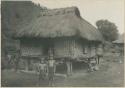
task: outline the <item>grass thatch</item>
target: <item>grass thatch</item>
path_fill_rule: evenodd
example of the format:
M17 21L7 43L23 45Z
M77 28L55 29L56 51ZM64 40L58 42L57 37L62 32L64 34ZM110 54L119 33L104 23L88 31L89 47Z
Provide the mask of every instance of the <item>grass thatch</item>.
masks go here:
M15 34L16 38L29 37L29 38L33 37L40 38L45 38L49 37L53 38L58 37L63 37L76 36L76 35L86 39L89 40L98 41L102 41L103 39L101 33L96 28L86 21L80 17L80 14L78 8L74 7L67 7L69 8L64 8L51 10L47 10L39 15L29 23L23 23L19 26L18 27Z
M119 35L118 39L112 42L115 44L124 44L124 34L120 35Z

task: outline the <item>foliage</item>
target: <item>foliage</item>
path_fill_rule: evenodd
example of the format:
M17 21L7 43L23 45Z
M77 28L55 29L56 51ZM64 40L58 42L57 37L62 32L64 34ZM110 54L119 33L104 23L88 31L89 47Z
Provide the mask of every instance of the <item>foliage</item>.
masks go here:
M15 27L21 23L21 22L26 21L30 22L36 15L37 14L42 13L40 12L47 9L47 8L43 6L38 5L30 1L20 1L22 2L16 1L1 1L1 26L2 24L1 33L2 31L1 35L1 39L2 43L0 44L2 45L1 48L2 52L0 53L2 54L1 57L1 61L2 67L1 67L2 69L6 68L10 69L8 68L13 68L17 69L18 67L18 61L19 63L18 55L16 55L12 53L11 54L12 58L11 59L13 60L9 61L7 58L8 53L5 52L11 52L16 51L17 48L15 47L19 45L19 41L13 39L12 37Z
M98 20L96 23L96 25L102 34L105 40L108 41L113 41L117 39L118 35L118 33L117 26L113 23L107 20Z

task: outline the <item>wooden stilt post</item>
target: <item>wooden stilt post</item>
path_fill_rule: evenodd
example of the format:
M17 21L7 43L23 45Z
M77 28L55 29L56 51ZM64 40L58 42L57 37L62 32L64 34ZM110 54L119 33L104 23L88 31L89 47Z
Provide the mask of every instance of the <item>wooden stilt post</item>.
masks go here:
M31 67L31 70L33 70L33 62L32 58L30 63Z
M54 75L56 72L56 63L54 66Z
M70 61L68 60L66 61L67 69L67 76L69 76L71 71L70 68L71 70L70 65Z
M72 70L73 72L72 67L72 61L70 61L70 75L72 75Z
M96 59L97 63L98 65L99 63L99 59L101 58L97 55Z
M98 56L95 56L95 59L97 65L98 63Z
M27 72L28 70L28 60L26 58L25 69Z
M67 71L66 72L67 77L68 75L69 70L68 65L68 61L66 61L66 69Z
M100 61L100 57L98 57L98 65Z

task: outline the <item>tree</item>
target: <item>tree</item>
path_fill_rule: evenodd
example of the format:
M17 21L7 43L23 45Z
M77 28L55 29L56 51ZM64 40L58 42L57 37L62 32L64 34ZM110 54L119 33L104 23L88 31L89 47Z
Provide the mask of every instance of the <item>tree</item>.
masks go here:
M47 9L46 7L38 5L32 2L31 0L18 2L18 1L11 2L11 1L2 0L0 5L1 5L1 32L2 32L1 35L2 35L1 38L2 44L1 48L2 52L1 51L2 56L1 54L2 69L6 67L8 66L6 59L7 52L6 54L5 52L11 51L9 52L15 51L18 49L15 47L19 45L18 40L14 40L12 37L14 33L17 26L17 25L21 25L19 24L21 23L25 24L27 21L27 23L34 19L36 17L43 11ZM15 56L14 58L16 59L15 62L15 69L19 68L18 67L18 64L19 62L17 58L19 58ZM4 64L4 67L3 66Z
M113 23L107 20L100 20L96 22L96 25L98 29L102 34L105 40L108 41L113 41L117 39L118 35L118 33L117 26Z

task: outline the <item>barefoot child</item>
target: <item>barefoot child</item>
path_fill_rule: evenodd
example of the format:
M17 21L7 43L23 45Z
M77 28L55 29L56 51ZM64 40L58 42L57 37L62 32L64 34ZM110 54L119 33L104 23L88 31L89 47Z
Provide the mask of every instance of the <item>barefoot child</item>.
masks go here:
M44 63L44 58L42 58L40 63L39 66L39 83L41 80L45 80L46 74L46 68L47 66L45 62Z
M54 70L55 60L53 59L49 59L48 62L48 73L49 71L48 75L49 81L49 85L52 86L53 85L54 77Z

